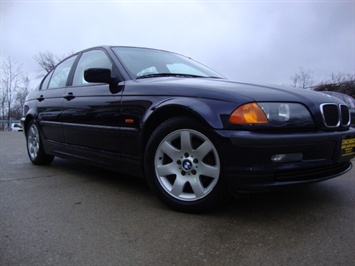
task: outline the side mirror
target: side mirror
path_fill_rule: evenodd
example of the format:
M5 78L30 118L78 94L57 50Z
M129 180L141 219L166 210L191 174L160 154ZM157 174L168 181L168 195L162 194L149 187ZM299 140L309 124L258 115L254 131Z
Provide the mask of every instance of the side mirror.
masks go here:
M104 83L111 84L113 80L113 79L111 76L111 71L110 69L96 68L91 68L84 71L84 78L87 82Z
M100 83L104 83L109 84L110 90L113 94L117 93L123 90L124 86L125 85L119 85L120 80L116 77L111 76L111 71L110 69L100 68L91 68L84 71L84 78L87 82Z

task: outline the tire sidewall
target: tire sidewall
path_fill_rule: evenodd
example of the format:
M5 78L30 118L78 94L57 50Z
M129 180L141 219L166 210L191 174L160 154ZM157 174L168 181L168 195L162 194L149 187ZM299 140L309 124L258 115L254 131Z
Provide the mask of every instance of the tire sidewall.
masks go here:
M28 124L26 131L26 147L28 155L32 163L36 165L47 165L51 163L53 161L54 157L55 156L48 155L45 153L43 145L41 133L39 128L37 124L34 120L31 120ZM37 130L39 135L38 137L39 149L36 157L34 158L30 155L29 146L28 148L29 135L29 131L30 131L32 126L36 127Z

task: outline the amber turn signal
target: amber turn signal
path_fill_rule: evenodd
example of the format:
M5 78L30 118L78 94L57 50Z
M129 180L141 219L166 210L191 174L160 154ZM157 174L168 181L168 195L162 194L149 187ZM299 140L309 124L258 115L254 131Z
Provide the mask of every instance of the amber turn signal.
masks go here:
M265 114L258 104L254 103L249 103L239 107L231 114L230 118L230 122L234 124L267 124L268 120Z
M132 119L125 119L125 123L129 124L133 124L134 122L134 120Z

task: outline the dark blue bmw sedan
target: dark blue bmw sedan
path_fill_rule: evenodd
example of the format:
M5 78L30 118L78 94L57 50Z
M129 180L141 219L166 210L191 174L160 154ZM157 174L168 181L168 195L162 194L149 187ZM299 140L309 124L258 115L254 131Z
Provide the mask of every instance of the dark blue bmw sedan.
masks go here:
M350 116L348 107L340 100L315 92L291 88L231 81L196 61L178 54L160 50L131 47L102 46L89 49L79 52L62 61L42 81L38 89L28 95L24 108L24 116L21 120L25 133L29 158L35 165L50 164L56 156L93 164L120 172L147 178L149 185L160 200L172 209L188 212L200 212L217 206L227 195L252 190L265 190L326 180L343 174L351 169L351 160L355 153L355 129L350 127Z

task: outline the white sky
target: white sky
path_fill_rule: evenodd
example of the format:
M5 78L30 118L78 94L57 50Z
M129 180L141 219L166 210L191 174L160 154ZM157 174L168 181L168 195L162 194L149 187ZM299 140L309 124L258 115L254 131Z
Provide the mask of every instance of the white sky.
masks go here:
M355 0L301 1L185 1L74 1L33 1L1 0L1 20L0 45L1 58L10 57L23 65L24 69L32 79L38 74L38 68L33 58L40 52L49 51L59 56L102 44L140 46L168 50L186 55L208 66L233 80L264 82L278 84L291 84L291 76L298 72L300 67L313 71L314 79L318 82L329 79L331 73L355 74Z

